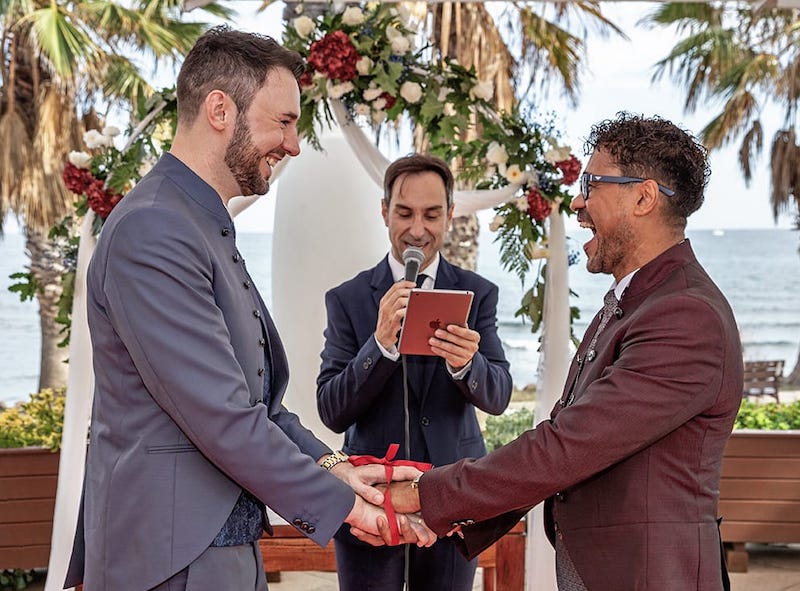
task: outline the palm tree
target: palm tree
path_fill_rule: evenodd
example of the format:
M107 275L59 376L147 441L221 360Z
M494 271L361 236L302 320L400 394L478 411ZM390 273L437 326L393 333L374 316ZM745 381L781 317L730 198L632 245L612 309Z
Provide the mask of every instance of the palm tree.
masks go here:
M174 62L189 49L206 25L181 22L181 4L175 0L140 0L122 5L104 0L73 2L65 0L0 0L0 41L3 51L0 74L0 226L8 213L16 214L25 232L27 253L30 258L29 278L40 306L41 342L40 388L66 384L66 349L57 347L60 340L57 305L61 292L62 256L58 245L48 237L48 229L70 212L74 197L67 193L60 176L69 150L79 149L82 129L97 126L96 103L123 108L141 103L152 91L140 72L142 60ZM213 4L205 8L215 15L226 16L229 12Z
M753 168L763 148L765 131L762 118L766 108L778 108L784 113L780 128L773 132L770 148L771 189L770 198L774 219L783 213L794 213L796 229L800 229L800 147L798 143L800 88L800 10L771 8L769 2L756 9L738 4L699 4L667 3L658 7L643 20L651 26L675 26L681 36L669 55L656 64L655 79L668 73L686 88L686 109L692 112L703 97L722 101L721 111L701 132L705 145L713 150L739 138L739 163L746 182L751 181ZM786 381L793 385L800 385L800 356Z

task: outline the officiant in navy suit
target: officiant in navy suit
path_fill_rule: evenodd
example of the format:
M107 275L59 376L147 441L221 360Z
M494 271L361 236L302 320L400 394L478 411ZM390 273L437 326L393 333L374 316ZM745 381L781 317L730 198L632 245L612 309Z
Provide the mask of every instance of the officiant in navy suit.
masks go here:
M497 415L507 408L513 383L496 328L497 286L476 274L449 264L439 253L453 213L453 176L446 163L438 158L416 154L395 160L385 172L382 210L392 249L381 262L325 294L328 320L317 393L318 408L323 422L335 432L346 432L344 452L384 457L390 444L400 443L398 458L429 462L439 467L465 457L480 457L487 453L474 409ZM397 349L397 337L413 283L405 280L402 254L410 246L424 251L421 287L474 291L474 299L466 327L452 325L437 330L432 349L437 356L406 355L407 377ZM371 547L359 541L345 527L334 536L341 591L368 590L401 591L404 579L405 552L403 547ZM440 540L428 549L408 545L410 591L471 591L477 560L466 561L449 540ZM408 384L408 428L405 432L404 386ZM411 454L405 454L406 440Z

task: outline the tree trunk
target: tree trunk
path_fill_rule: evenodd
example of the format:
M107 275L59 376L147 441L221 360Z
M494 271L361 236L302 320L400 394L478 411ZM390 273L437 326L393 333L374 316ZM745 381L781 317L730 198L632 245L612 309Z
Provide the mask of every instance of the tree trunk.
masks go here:
M444 257L451 263L462 268L475 271L477 267L477 261L479 241L479 225L477 215L472 215L453 218L451 230L448 234L441 250Z
M28 229L26 236L26 245L30 259L30 270L38 286L37 295L40 310L41 348L39 388L53 388L66 386L68 371L67 358L69 350L65 347L59 347L58 343L63 340L65 335L61 332L63 325L57 323L58 309L58 302L62 292L61 279L64 269L61 249L50 241L44 232Z

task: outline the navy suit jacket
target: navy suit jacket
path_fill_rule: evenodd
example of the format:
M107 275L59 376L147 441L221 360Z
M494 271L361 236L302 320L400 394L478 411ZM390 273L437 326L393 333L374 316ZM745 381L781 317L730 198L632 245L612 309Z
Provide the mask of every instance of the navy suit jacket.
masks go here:
M323 422L335 432L346 432L344 450L351 454L367 454L382 457L391 443L399 443L401 447L397 457L406 458L404 450L403 372L401 360L394 361L383 356L374 337L380 300L394 282L387 258L374 267L326 293L327 325L317 392L318 409ZM512 381L496 327L497 286L476 274L451 265L441 258L434 287L441 289L471 290L475 294L467 325L481 334L479 349L472 361L472 367L463 379L455 380L448 372L444 359L433 356L407 356L409 379L410 459L444 465L465 457L481 457L486 451L476 416L475 407L496 415L505 411L511 395Z

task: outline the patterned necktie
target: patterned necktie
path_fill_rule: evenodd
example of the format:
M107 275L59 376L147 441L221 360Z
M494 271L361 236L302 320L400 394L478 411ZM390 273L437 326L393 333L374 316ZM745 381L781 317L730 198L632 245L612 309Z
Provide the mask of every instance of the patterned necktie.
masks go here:
M592 361L596 354L595 350L598 337L608 323L610 319L615 313L618 306L618 301L615 295L614 289L610 289L604 296L604 305L601 311L601 319L593 336L587 351L586 358L587 361Z

